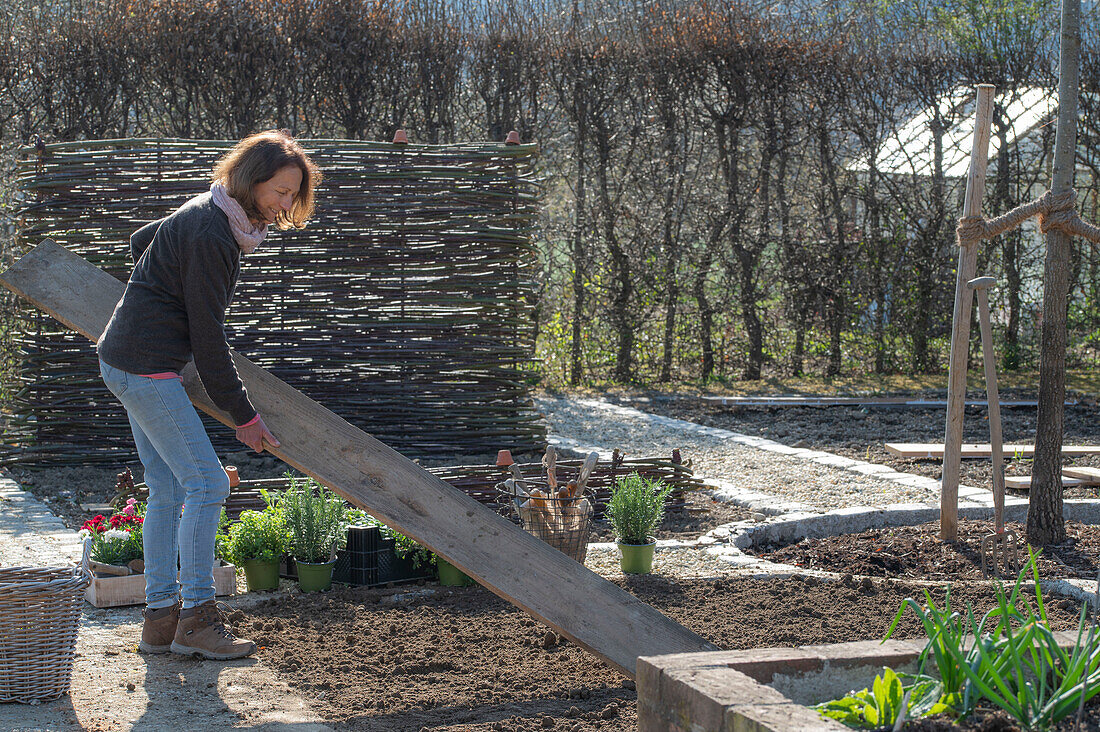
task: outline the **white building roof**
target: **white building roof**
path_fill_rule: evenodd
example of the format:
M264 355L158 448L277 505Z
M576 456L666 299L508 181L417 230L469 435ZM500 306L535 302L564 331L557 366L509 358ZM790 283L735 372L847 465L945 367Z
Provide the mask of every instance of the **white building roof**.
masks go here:
M934 149L931 130L932 109L925 109L911 118L895 131L878 150L876 157L879 171L887 174L932 176ZM975 90L971 87L960 87L939 101L941 119L960 121L948 129L943 138L943 166L945 177L960 178L967 176L975 122ZM997 95L995 102L1005 105L1005 115L1012 121L1006 143L1011 147L1041 124L1053 118L1057 111L1057 93L1037 88L1026 88L1012 96L1005 94ZM862 157L851 162L847 168L856 171L868 171L868 158ZM989 154L991 159L997 155L1000 142L994 135L990 141Z

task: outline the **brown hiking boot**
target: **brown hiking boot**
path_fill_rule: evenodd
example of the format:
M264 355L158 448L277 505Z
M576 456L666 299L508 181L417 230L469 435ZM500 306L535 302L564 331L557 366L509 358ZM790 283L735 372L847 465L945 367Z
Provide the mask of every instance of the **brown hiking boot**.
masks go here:
M200 655L211 660L227 660L245 657L256 651L256 645L252 641L238 638L226 627L224 615L212 599L200 605L180 611L179 621L171 647L172 652L183 655Z
M168 653L171 649L171 644L175 635L180 613L180 606L178 602L170 607L154 609L147 608L143 611L144 621L141 637L138 647L143 652L153 654Z

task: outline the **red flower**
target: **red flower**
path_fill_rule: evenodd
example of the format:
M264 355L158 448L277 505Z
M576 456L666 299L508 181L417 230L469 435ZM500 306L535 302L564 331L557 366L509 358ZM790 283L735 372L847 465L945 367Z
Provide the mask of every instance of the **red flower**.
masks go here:
M105 531L107 527L103 524L104 518L102 515L97 515L92 519L83 522L82 529L86 529L94 533L101 533Z

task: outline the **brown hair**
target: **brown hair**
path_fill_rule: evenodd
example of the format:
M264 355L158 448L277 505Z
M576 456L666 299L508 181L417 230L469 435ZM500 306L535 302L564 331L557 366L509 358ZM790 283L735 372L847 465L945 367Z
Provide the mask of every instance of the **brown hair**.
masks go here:
M274 223L281 229L302 228L314 212L314 192L322 177L318 168L288 132L281 130L267 130L244 138L219 160L213 171L213 181L222 183L231 197L237 200L250 218L260 221L264 218L257 209L253 189L255 185L271 179L282 168L291 165L296 166L302 171L302 183L289 212L280 212Z

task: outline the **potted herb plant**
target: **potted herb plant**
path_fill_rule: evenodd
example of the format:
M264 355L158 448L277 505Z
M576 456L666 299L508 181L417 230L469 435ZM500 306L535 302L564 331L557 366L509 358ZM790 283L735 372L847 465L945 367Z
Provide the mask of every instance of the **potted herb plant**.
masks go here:
M233 563L243 567L249 591L277 589L279 580L279 561L291 542L285 517L279 509L270 504L262 511L246 510L241 513L238 522L230 526L224 542L224 553Z
M656 541L653 534L657 525L663 518L666 501L672 490L672 486L666 486L659 480L648 480L635 473L616 480L606 511L616 537L621 554L621 566L624 573L645 574L651 572Z
M471 585L475 581L459 569L440 556L435 555L436 561L436 566L440 584L444 586L454 586L459 587Z
M346 507L342 498L309 478L297 478L288 474L289 486L279 499L278 505L286 518L291 538L290 550L295 562L299 584L303 592L328 590L331 586L336 549L343 547L346 541L347 528Z

